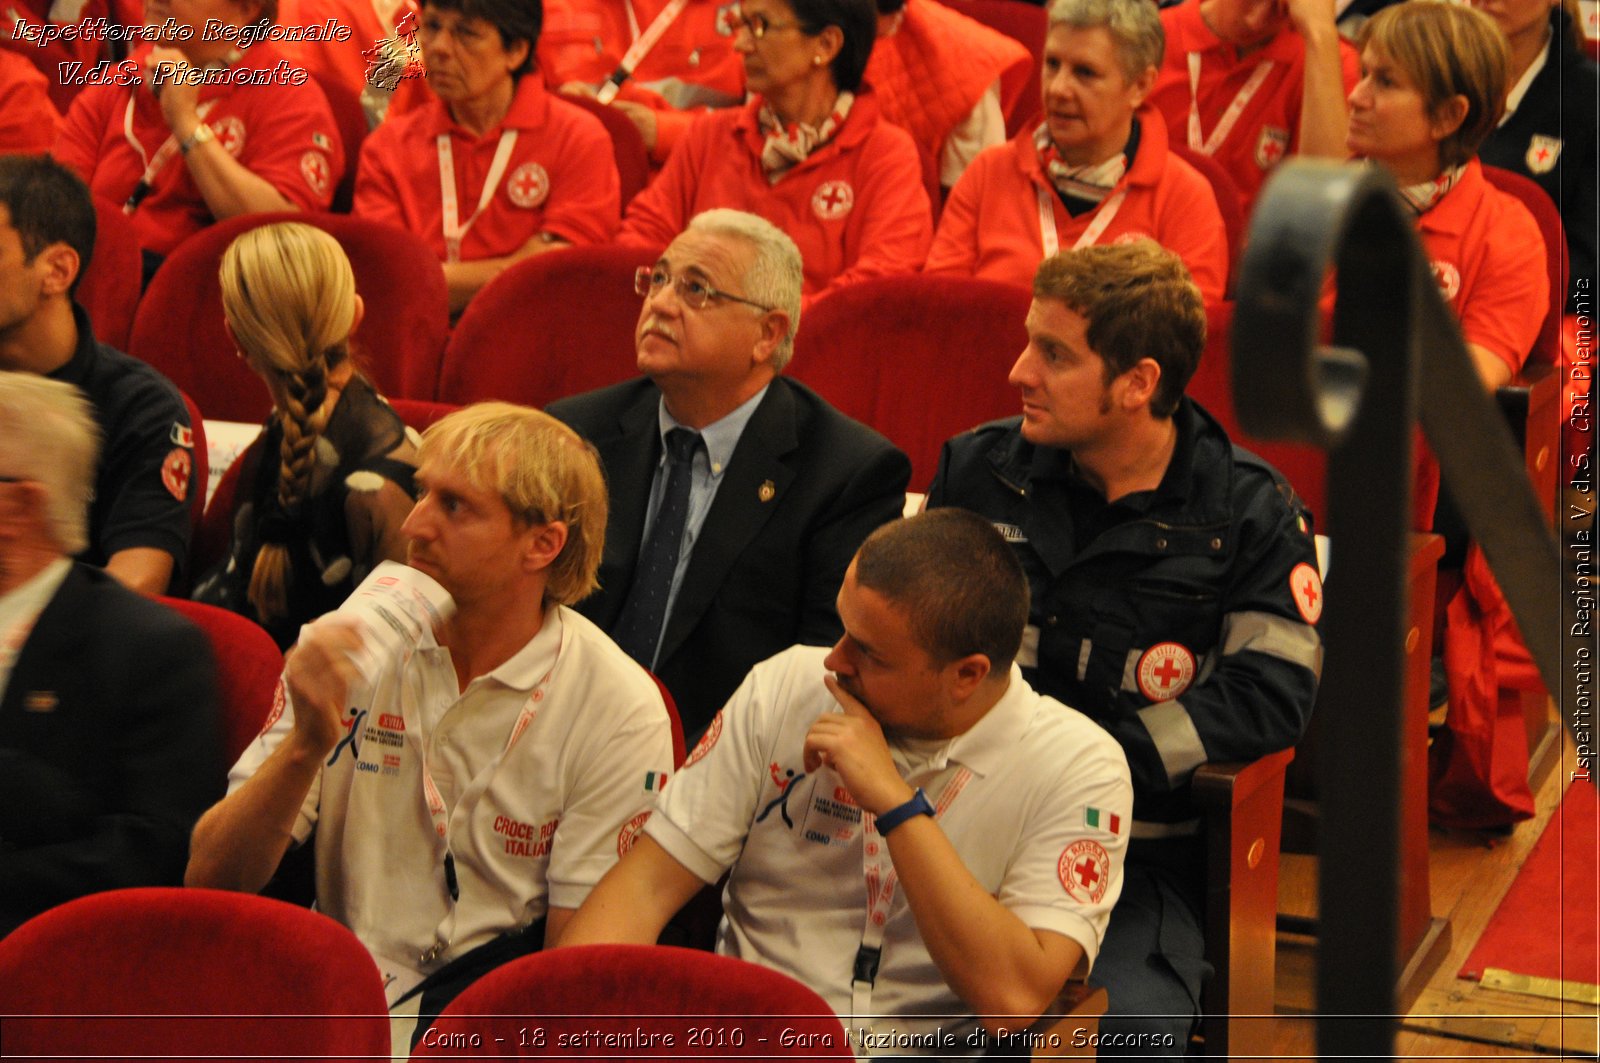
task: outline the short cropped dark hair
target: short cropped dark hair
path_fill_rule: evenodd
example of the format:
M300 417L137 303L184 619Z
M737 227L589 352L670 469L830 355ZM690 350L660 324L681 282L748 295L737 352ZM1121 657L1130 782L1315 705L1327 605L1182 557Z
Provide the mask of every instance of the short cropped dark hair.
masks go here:
M789 0L789 4L804 33L815 36L831 25L839 26L843 35L843 45L829 66L836 89L853 92L859 90L875 42L878 11L874 0Z
M992 675L1008 671L1019 650L1030 602L1026 577L1011 547L989 521L965 509L939 508L883 525L867 538L854 558L856 583L883 596L908 613L914 638L938 664L946 664L978 652L990 659Z
M421 0L421 7L456 12L466 19L482 20L494 26L500 35L504 47L509 48L521 39L530 45L525 61L511 74L517 79L534 69L538 41L542 28L542 0Z
M92 258L96 236L96 217L89 189L77 174L47 155L13 155L0 155L0 204L6 208L11 227L18 232L26 259L30 261L52 244L65 243L78 253L79 269L68 294L74 293Z
M1197 367L1206 342L1206 320L1202 295L1179 257L1151 240L1144 239L1125 244L1098 245L1059 253L1043 261L1036 274L1032 290L1036 299L1055 299L1088 321L1087 342L1105 363L1104 378L1107 384L1148 356L1158 363L1162 375L1150 404L1152 414L1161 418L1171 417Z

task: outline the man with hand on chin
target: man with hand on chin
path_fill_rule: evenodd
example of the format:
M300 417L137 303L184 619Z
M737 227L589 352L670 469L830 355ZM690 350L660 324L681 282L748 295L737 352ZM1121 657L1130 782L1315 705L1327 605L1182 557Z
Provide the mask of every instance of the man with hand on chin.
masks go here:
M1126 763L1115 742L1077 713L1029 688L1014 665L1029 602L1025 577L1003 538L985 521L965 511L945 510L887 524L866 539L848 569L836 604L846 632L832 648L793 647L754 668L664 792L637 843L575 914L559 944L652 942L673 913L704 885L729 872L717 951L772 966L816 990L846 1023L855 1047L945 1056L974 1055L1000 1030L1022 1030L1052 1002L1069 976L1088 972L1118 892L1131 789Z

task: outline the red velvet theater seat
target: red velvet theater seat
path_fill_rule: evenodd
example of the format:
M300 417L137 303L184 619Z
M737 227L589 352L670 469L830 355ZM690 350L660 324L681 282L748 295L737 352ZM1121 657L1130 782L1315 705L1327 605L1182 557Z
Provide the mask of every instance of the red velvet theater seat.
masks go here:
M37 916L0 941L0 1012L4 1018L4 1050L7 1057L74 1058L112 1061L166 1059L358 1060L388 1057L389 1033L380 975L364 947L348 930L323 915L257 896L209 890L156 888L112 891L82 898Z
M418 1046L413 1058L544 1058L675 1059L800 1057L818 1059L853 1059L842 1025L822 998L796 980L765 967L696 950L660 946L604 945L566 948L524 956L488 974L453 1000Z
M656 262L657 250L604 245L568 248L541 255L510 267L478 293L458 322L443 357L438 399L461 404L487 400L503 400L541 407L557 399L625 380L635 376L634 332L643 300L633 290L635 268Z
M263 730L274 703L278 681L283 667L283 656L268 633L246 617L218 607L177 598L161 598L162 603L181 613L205 632L217 662L223 714L222 728L225 763L231 766L255 737Z
M278 221L301 221L331 232L348 254L367 311L355 335L356 352L369 376L382 394L433 399L440 358L448 331L447 300L442 270L432 252L413 234L361 218L329 214L283 213L246 215L215 224L183 242L157 272L136 315L129 352L159 369L190 395L212 419L242 422L262 422L272 406L266 387L237 356L224 328L218 271L223 252L238 234L257 225Z
M991 419L1021 414L1019 394L1007 381L1009 371L1026 344L1024 322L1031 297L1026 289L997 282L957 276L912 274L865 281L831 292L817 301L803 317L789 374L810 386L846 414L877 429L904 450L912 461L911 491L924 491L931 482L944 440Z

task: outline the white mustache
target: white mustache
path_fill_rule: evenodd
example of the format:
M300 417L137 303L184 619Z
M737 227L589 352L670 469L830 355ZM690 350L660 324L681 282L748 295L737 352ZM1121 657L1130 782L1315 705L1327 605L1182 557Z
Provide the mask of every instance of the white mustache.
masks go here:
M643 322L638 331L638 335L641 339L648 335L653 334L660 336L674 343L678 343L678 338L672 329L658 317L652 315Z

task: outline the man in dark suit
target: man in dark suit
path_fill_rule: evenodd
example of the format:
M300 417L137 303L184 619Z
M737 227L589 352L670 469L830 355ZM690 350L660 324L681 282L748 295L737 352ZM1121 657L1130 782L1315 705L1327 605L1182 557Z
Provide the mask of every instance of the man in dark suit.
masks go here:
M765 220L735 210L712 210L697 216L651 268L640 269L635 285L645 298L636 333L637 361L644 378L559 401L548 408L596 446L607 473L612 514L600 576L601 589L579 607L672 691L688 741L697 739L754 664L793 644L830 645L842 633L833 602L853 553L872 530L901 513L910 472L907 457L881 435L841 414L808 388L782 377L800 315L801 258L792 240Z
M99 445L92 407L73 386L29 373L0 372L0 936L45 909L89 893L123 887L182 884L189 830L201 812L222 793L224 780L214 665L205 635L176 613L123 587L107 572L69 560L87 540L87 515Z

